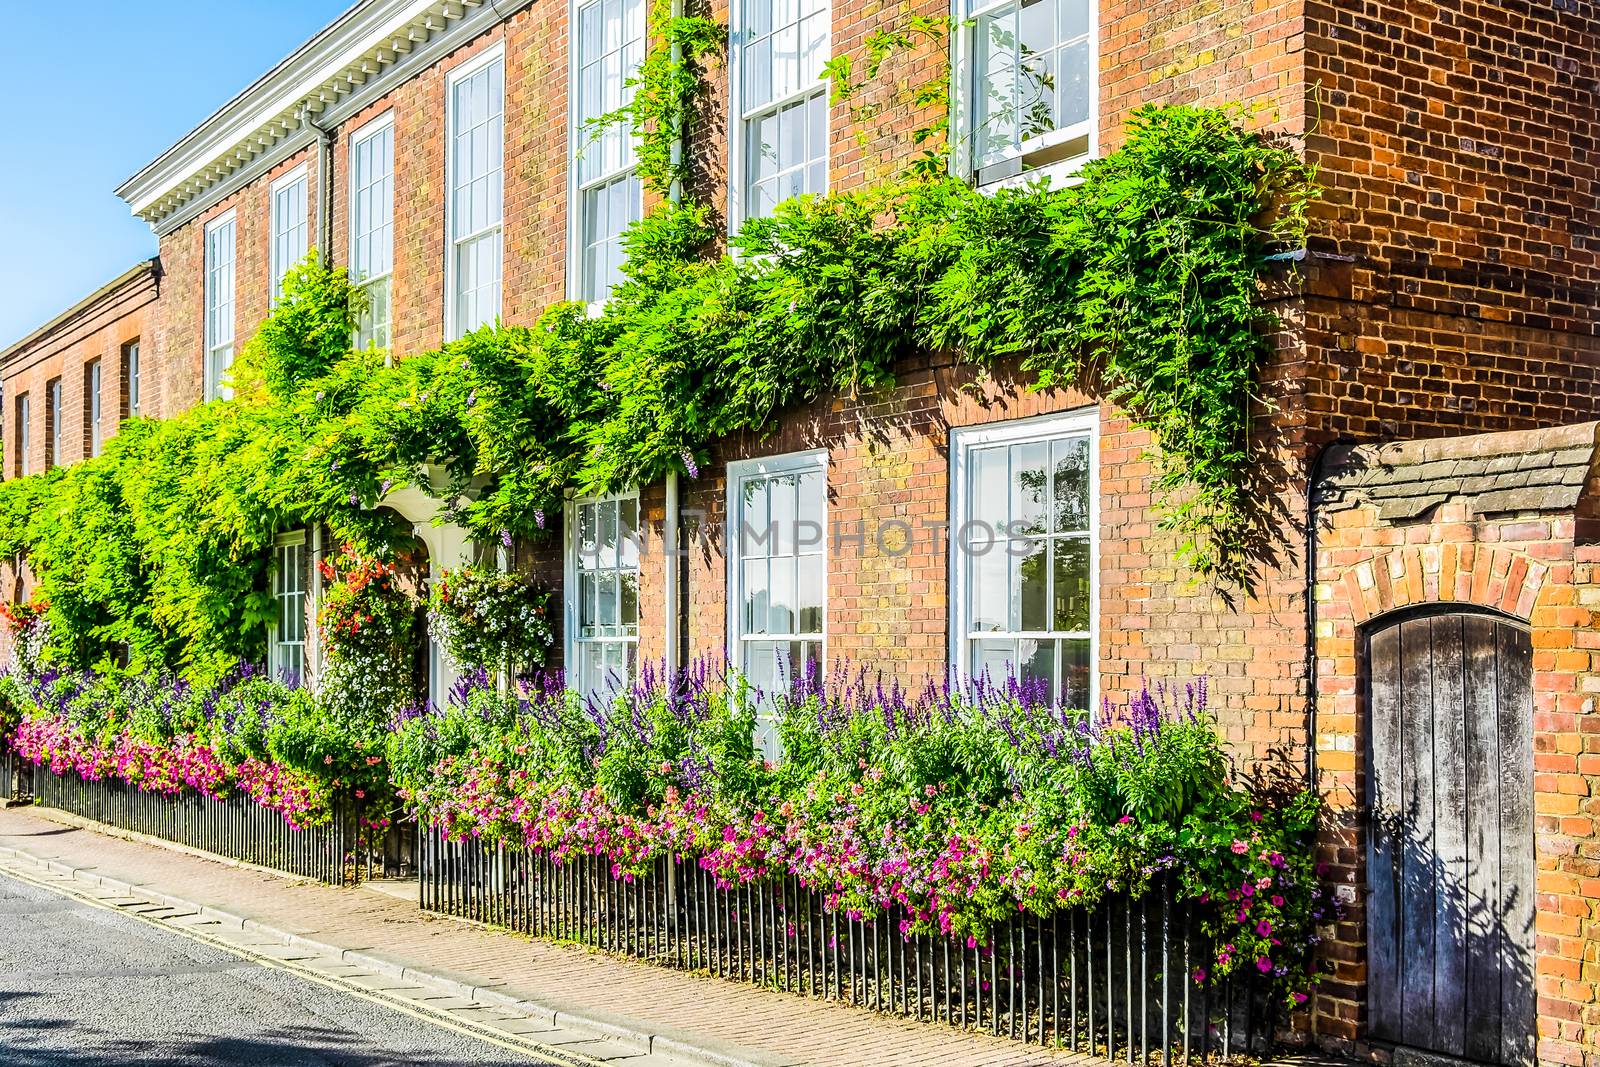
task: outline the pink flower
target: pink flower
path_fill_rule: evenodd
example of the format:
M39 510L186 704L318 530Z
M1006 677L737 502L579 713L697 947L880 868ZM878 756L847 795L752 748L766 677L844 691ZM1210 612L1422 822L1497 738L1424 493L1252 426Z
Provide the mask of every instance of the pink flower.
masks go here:
M1263 956L1256 961L1257 970L1264 974L1269 973L1272 969L1272 963L1269 957Z
M1193 980L1196 985L1204 983L1207 977L1207 971L1202 967L1197 967L1193 973Z
M1248 851L1248 846L1243 840L1235 839L1231 847L1231 851L1235 854L1242 855Z
M1270 937L1272 928L1270 921L1262 918L1256 925L1256 933L1262 937Z

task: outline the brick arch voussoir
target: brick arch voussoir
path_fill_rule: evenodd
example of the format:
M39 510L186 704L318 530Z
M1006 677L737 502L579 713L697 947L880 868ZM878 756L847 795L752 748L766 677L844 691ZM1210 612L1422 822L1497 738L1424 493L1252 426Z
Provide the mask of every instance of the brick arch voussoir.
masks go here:
M1349 566L1340 580L1357 626L1395 610L1426 605L1462 604L1491 609L1528 622L1550 570L1547 565L1516 549L1482 543L1470 545L1401 545Z

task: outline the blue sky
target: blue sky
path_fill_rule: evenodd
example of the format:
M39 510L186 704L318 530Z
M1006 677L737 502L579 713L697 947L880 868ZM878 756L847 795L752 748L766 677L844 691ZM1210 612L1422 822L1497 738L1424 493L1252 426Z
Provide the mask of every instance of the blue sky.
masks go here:
M90 0L58 8L50 4L8 4L0 48L0 100L11 102L10 118L0 129L0 349L157 250L153 235L112 190L351 4L350 0Z

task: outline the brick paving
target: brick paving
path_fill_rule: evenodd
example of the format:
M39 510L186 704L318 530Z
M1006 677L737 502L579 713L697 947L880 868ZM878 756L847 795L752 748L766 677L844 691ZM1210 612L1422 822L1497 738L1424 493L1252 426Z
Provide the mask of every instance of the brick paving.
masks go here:
M1091 1057L1042 1050L941 1025L923 1024L607 956L582 948L539 941L421 912L414 901L371 889L336 889L69 825L45 809L0 809L0 846L246 918L276 930L377 957L421 971L521 998L560 1012L645 1033L728 1060L764 1064L906 1067L1020 1067L1024 1065L1104 1062Z

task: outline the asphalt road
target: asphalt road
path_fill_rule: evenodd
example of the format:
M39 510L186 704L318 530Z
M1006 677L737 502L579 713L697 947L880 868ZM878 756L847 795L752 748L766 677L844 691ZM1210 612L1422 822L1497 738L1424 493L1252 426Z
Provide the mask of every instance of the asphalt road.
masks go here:
M543 1062L385 1006L152 926L134 918L83 903L0 874L0 1065L19 1067L130 1064L378 1067L382 1065L525 1065Z

